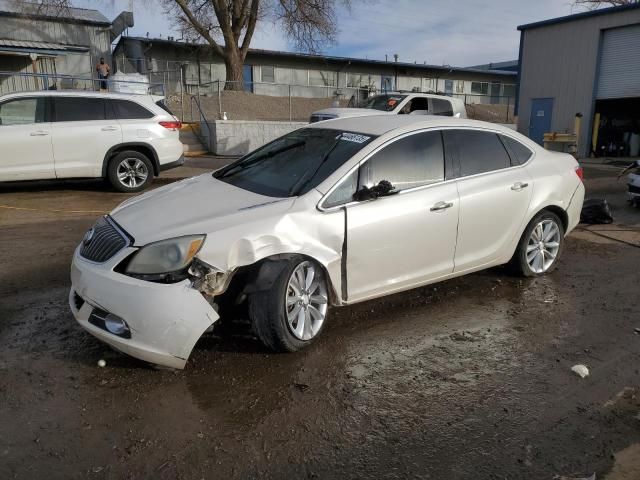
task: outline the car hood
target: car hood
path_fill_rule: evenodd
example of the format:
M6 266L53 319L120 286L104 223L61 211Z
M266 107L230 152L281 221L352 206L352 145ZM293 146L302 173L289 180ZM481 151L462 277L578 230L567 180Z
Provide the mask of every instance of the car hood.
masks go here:
M241 189L216 179L209 172L202 175L168 185L127 200L111 212L111 217L127 232L133 237L135 246L142 246L155 241L191 234L206 234L274 214L281 214L287 211L294 202L294 198L277 198L265 196Z
M333 116L342 118L346 117L367 116L387 114L393 114L393 112L380 111L380 110L364 108L329 108L313 112L312 115L320 115Z

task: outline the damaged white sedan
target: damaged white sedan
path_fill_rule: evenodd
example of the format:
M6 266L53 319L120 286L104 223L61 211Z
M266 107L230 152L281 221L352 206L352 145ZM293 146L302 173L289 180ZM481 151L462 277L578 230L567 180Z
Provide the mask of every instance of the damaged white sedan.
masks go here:
M541 275L554 269L562 252L565 235L577 225L584 195L580 168L572 156L546 151L528 139L508 129L489 123L442 117L376 116L323 121L285 135L222 169L160 188L126 201L91 227L75 252L71 271L72 285L69 299L72 312L82 327L116 349L146 361L182 369L199 337L234 308L250 318L254 333L269 349L295 352L315 339L326 323L329 308L359 302L509 262L525 276Z

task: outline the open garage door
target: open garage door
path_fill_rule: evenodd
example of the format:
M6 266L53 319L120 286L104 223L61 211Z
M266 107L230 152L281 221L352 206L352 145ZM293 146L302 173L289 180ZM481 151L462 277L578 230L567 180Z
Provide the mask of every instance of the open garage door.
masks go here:
M598 99L624 98L631 97L640 97L640 25L613 29L604 32L601 50L597 94Z
M604 30L601 48L593 135L591 148L594 155L606 157L637 157L640 153L640 25Z

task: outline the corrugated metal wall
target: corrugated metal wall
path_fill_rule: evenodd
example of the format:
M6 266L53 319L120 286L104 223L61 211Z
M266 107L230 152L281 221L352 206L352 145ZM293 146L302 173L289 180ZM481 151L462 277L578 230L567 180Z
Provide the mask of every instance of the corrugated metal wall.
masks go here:
M552 114L552 130L559 132L568 132L573 130L575 113L580 113L584 115L581 134L582 141L579 153L582 157L587 154L594 106L599 49L603 30L627 25L640 24L640 9L584 18L571 22L548 25L523 31L518 129L522 134L528 135L532 98L554 98L554 106Z
M22 18L2 17L0 24L0 38L15 40L38 41L88 47L90 51L92 64L96 64L101 55L110 61L111 56L110 35L109 31L105 26L40 20L36 22ZM85 73L91 74L92 70Z

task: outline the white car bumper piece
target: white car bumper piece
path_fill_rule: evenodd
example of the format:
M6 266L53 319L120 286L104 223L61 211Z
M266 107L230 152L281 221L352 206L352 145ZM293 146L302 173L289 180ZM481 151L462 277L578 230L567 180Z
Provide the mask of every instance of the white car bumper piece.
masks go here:
M140 280L114 271L114 267L132 252L134 248L125 248L104 264L93 263L80 256L78 247L74 255L71 270L72 286L69 297L70 307L78 323L91 334L118 350L142 360L156 364L179 369L183 369L195 344L204 332L219 318L217 313L198 291L192 288L189 280L173 284L163 284ZM95 319L111 313L125 321L129 329L128 338L111 333Z

